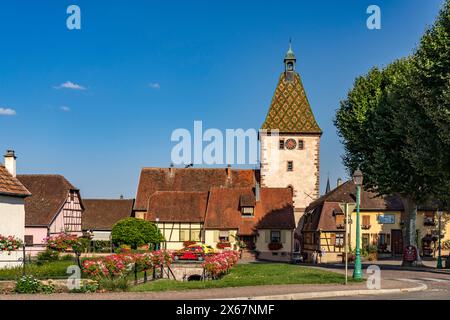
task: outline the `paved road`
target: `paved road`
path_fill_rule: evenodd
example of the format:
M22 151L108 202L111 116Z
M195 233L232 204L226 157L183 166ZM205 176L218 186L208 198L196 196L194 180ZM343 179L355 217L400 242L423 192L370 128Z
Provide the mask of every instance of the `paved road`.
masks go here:
M381 265L381 274L382 280L381 285L383 289L383 281L399 280L405 282L418 284L424 284L428 287L425 291L394 294L380 295L353 296L328 298L331 300L346 300L350 299L361 300L371 300L375 299L380 300L412 300L416 299L433 300L450 300L450 273L438 273L428 270L418 271L393 270L388 267ZM342 270L338 269L335 271L342 272ZM383 269L383 267L387 268L389 269Z

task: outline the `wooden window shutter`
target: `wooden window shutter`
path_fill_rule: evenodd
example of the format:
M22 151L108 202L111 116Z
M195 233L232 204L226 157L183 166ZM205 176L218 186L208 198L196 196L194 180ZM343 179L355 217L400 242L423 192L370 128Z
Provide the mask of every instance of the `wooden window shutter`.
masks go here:
M269 230L265 230L265 242L267 243L271 242L271 231Z
M362 219L363 221L363 225L370 225L370 217L369 215L365 215L361 218L364 218Z
M213 238L215 239L213 239L215 242L219 242L220 241L219 236L219 232L218 230L214 230L214 233Z
M281 239L281 243L286 243L286 233L289 231L283 230L280 231Z
M336 244L336 235L334 234L330 234L330 239L331 237L330 243L331 241L330 245L333 246Z

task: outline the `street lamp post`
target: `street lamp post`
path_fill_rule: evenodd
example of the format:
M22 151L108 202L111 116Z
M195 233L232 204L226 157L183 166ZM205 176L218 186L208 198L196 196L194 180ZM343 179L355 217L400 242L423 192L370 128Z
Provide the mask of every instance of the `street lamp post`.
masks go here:
M443 268L442 263L442 257L441 242L442 224L441 220L442 216L442 211L438 211L438 250L437 269L441 269Z
M360 221L360 206L361 188L363 180L363 176L362 172L359 168L354 172L353 177L353 181L356 186L356 245L355 262L353 276L354 279L362 279L362 271L360 251L361 226Z

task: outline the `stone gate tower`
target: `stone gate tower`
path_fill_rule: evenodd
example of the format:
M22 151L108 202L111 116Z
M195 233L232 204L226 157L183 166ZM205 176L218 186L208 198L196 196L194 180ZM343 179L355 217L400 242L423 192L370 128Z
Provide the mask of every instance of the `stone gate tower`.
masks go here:
M296 58L291 45L284 58L285 71L279 76L279 81L272 100L271 105L260 133L261 187L292 187L294 203L296 224L297 226L306 208L313 200L319 198L319 158L321 130L317 123L305 93L300 76L295 70L296 64Z

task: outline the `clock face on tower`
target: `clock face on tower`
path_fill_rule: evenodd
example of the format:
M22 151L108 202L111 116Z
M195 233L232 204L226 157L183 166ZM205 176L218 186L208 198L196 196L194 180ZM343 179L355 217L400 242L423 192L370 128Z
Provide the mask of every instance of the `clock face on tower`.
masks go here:
M297 144L295 140L293 139L288 139L287 141L286 139L285 145L287 149L291 150L295 149Z

